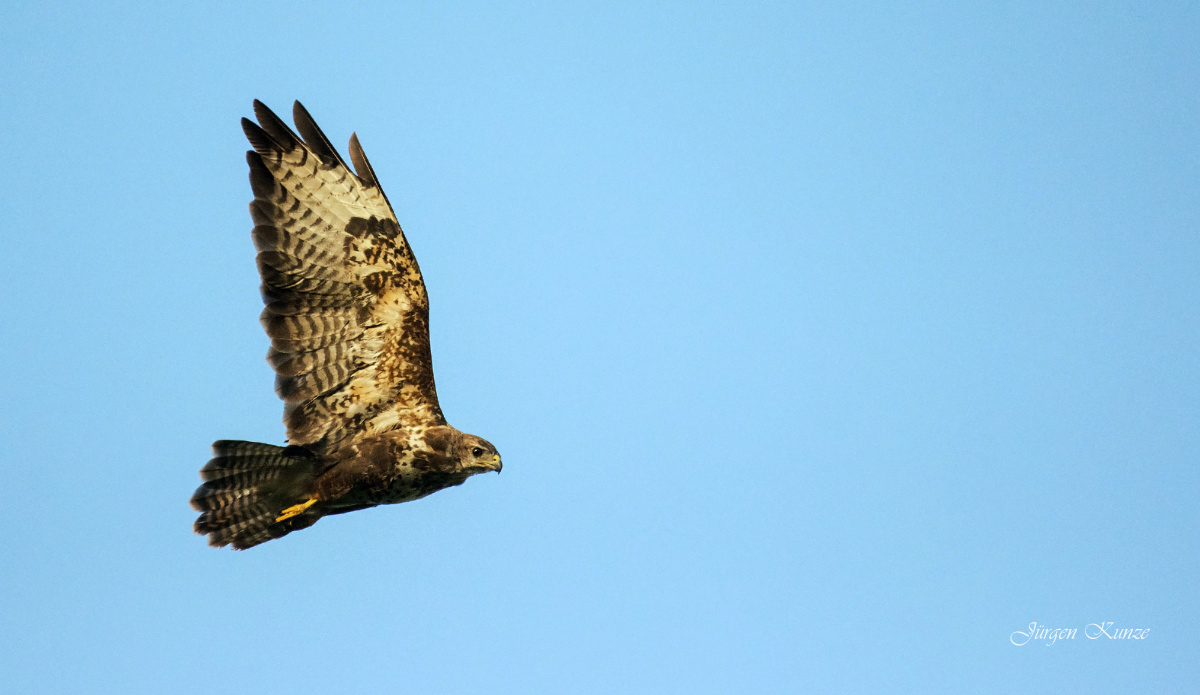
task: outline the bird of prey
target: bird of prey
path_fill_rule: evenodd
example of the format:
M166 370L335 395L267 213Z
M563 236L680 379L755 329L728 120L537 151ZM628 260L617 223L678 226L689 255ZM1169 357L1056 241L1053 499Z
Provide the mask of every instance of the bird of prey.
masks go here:
M283 401L288 446L224 440L213 443L213 458L199 471L203 482L189 501L200 514L193 527L213 545L245 549L313 525L323 516L414 500L462 482L474 474L501 470L501 458L493 444L448 425L436 397L429 338L428 299L421 272L394 213L355 134L348 141L352 172L300 102L294 104L293 117L299 136L257 99L253 107L258 123L242 118L242 127L253 149L247 153L254 200L250 205L264 308L260 320L272 344L266 358L276 373L275 391Z

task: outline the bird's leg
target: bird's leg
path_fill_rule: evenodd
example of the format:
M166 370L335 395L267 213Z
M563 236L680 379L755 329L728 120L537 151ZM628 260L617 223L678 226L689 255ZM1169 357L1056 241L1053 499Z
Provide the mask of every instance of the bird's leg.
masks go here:
M280 522L299 515L306 511L308 508L318 501L314 498L310 498L304 502L284 509L275 521Z

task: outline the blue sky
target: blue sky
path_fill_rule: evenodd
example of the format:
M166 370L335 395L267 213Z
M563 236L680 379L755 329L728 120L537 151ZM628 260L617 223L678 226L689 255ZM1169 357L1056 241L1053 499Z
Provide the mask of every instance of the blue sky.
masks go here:
M262 3L5 5L0 18L1 275L0 554L0 690L7 692L221 693L310 691L450 693L1007 692L1179 692L1197 686L1200 450L1200 11L1184 3L630 4L625 5ZM188 499L215 438L282 442L281 408L264 355L241 129L255 97L284 114L300 98L340 149L356 130L417 254L431 295L433 349L441 404L453 424L497 444L506 469L418 502L341 516L242 554L211 549L192 533ZM1079 630L1075 640L1014 646L1010 637L1030 624ZM1086 639L1089 623L1150 630L1145 640Z

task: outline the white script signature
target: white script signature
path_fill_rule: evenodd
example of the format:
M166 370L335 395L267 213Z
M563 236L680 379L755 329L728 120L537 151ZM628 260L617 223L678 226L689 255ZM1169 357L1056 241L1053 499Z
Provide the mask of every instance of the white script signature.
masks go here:
M1038 641L1045 640L1045 646L1051 646L1060 640L1075 639L1078 628L1050 628L1035 621L1029 624L1028 631L1015 631L1010 636L1010 642L1016 646L1023 646L1031 641ZM1083 630L1084 634L1088 639L1093 640L1103 637L1110 639L1128 639L1145 640L1150 632L1150 628L1115 628L1112 621L1088 624Z

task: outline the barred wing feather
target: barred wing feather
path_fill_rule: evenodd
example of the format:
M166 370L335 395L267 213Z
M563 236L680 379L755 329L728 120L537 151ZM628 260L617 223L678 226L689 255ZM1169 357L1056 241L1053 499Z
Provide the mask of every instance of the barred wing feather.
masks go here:
M352 172L298 101L293 114L300 137L262 103L254 101L257 124L244 118L241 124L254 150L247 153L254 199L250 207L265 308L260 319L272 343L267 359L276 372L276 391L284 401L288 441L319 453L333 450L354 437L404 426L446 424L437 402L429 344L427 294L417 262L355 135L350 142Z

